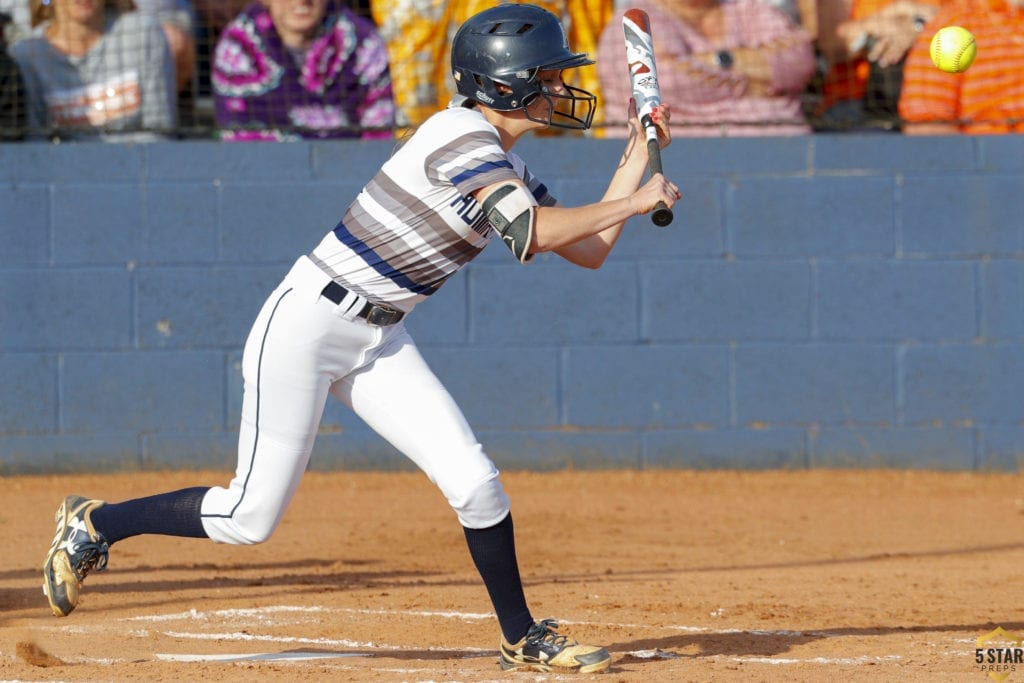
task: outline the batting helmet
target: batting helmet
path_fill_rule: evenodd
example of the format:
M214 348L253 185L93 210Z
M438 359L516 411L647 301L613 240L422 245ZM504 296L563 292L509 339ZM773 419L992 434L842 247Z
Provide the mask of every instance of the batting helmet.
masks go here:
M546 120L535 119L527 112L527 118L563 128L585 129L591 126L596 103L596 95L578 88L564 85L564 93L551 93L542 85L538 76L540 71L569 69L594 64L585 53L571 53L563 26L556 16L543 8L527 4L502 4L479 13L468 19L458 30L452 44L452 71L458 93L466 98L499 111L525 110L538 97L547 98L550 104Z

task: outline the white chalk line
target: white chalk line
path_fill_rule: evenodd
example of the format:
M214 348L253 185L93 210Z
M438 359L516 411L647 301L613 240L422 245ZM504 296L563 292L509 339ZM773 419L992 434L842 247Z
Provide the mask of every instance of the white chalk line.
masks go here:
M292 662L373 656L373 652L425 650L469 658L493 655L493 651L476 648L426 648L347 639L313 638L253 634L248 632L227 632L205 633L162 629L155 631L166 637L187 640L206 640L274 643L367 650L369 652L270 652L241 654L155 654L156 659L161 661L200 662L223 662L258 661ZM319 606L275 605L257 608L233 609L201 611L196 609L175 613L129 617L121 620L133 622L214 621L241 618L268 622L272 616L335 613L387 616L408 616L459 620L473 622L494 619L490 614L448 611L396 610L323 607ZM633 629L650 629L698 634L799 638L803 637L839 638L852 636L824 631L771 630L759 629L715 629L690 625L614 623L579 620L560 620L560 624ZM754 657L730 657L729 661L776 665L807 664L836 665L858 665L899 661L901 655L884 656L788 658ZM682 659L683 655L661 650L638 650L620 654L642 659L657 660ZM150 631L132 631L130 635L148 638ZM80 627L64 627L71 632L89 630Z
M128 621L149 621L202 620L207 621L217 618L259 618L264 615L286 613L342 613L365 614L388 616L398 614L408 616L436 617L472 621L480 621L494 618L491 614L447 611L407 611L377 610L350 608L330 608L319 606L302 606L278 605L259 608L233 609L202 611L194 609L184 612L160 615L140 616L124 618Z
M277 605L258 608L232 609L204 611L193 609L183 612L169 614L128 617L125 621L149 621L154 622L184 620L209 621L221 618L259 618L263 615L287 613L342 613L384 616L418 616L422 617L452 619L472 622L494 619L492 614L451 611L395 610ZM768 630L758 629L719 629L682 625L662 625L600 622L580 620L558 619L559 624L639 629L658 629L688 633L716 634L727 635L744 634L757 636L812 637L843 637L842 635L819 631Z
M296 651L298 652L274 653L220 654L155 654L156 659L162 661L185 662L223 662L227 663L240 662L263 661L279 662L286 661L307 661L325 659L366 656L360 653L329 653Z
M458 648L438 647L415 647L377 643L371 641L361 642L344 639L312 638L284 636L258 635L244 632L222 633L204 633L169 631L160 631L161 634L169 637L183 639L229 641L256 642L294 643L306 645L316 645L338 647L357 648L367 650L380 650L397 651L410 650L449 653L473 653L468 656L479 656L474 653L488 653L493 651L471 647Z
M839 665L858 665L882 663L899 661L903 658L898 655L886 655L884 656L866 656L835 658L814 657L810 658L781 658L759 657L731 657L730 661L746 663L757 663L775 665L808 664Z

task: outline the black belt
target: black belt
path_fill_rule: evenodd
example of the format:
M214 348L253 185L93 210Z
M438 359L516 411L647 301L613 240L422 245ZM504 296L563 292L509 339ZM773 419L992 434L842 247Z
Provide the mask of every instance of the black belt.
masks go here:
M363 307L356 315L370 324L377 326L388 326L397 323L404 317L405 313L388 307L371 303L367 301ZM339 306L349 291L332 279L322 291L321 295Z

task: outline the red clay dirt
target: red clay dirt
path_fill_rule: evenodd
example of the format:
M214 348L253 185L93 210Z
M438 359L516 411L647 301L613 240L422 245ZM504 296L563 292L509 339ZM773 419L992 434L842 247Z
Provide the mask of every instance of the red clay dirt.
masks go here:
M496 662L498 631L454 515L436 489L419 473L308 473L277 534L268 543L251 547L220 546L204 540L138 536L113 547L108 571L88 577L81 606L67 618L52 617L42 594L40 567L53 535L52 514L66 493L118 500L184 487L227 483L226 472L174 472L0 478L0 522L5 548L0 577L0 680L118 681L251 680L412 681L821 681L825 680L954 681L1024 680L1024 663L987 662L1021 654L1014 640L1024 633L1024 478L1018 474L816 470L792 472L608 471L504 474L517 528L520 563L535 618L557 617L572 638L609 647L614 660L604 676L501 673Z

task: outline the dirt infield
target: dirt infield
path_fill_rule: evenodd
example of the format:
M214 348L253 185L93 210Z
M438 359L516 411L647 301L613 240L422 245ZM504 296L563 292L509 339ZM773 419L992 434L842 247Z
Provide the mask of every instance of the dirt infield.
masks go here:
M500 673L496 661L497 628L453 513L422 474L309 473L275 537L259 547L228 547L197 539L129 538L113 548L108 571L89 577L81 606L65 620L51 616L41 593L39 567L53 535L52 513L67 492L118 500L191 485L227 483L227 473L181 473L0 478L4 562L0 571L0 679L81 681L292 680L313 676L336 681L526 681L888 680L919 681L1024 680L1024 663L988 662L1021 654L1011 634L1024 634L1024 477L1018 475L876 471L746 472L612 472L505 473L516 522L520 560L534 616L562 619L563 629L582 641L607 645L615 661L604 677Z

